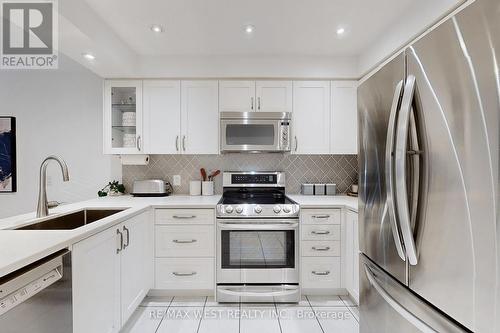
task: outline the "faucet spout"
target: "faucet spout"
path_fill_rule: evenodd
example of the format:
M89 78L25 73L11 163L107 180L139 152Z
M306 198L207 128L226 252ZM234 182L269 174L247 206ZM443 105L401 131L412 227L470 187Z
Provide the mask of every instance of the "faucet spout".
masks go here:
M42 163L40 169L39 188L37 208L37 218L44 217L48 215L48 205L46 189L46 183L47 173L46 169L50 161L56 161L59 165L61 169L64 183L65 182L69 181L69 173L68 168L66 162L62 159L56 156L51 155L47 157Z

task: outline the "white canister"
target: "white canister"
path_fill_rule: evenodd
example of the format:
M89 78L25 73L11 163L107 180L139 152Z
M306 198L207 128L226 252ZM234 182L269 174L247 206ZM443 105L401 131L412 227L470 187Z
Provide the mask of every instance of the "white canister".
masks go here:
M202 184L202 195L205 196L209 196L214 195L214 182L212 181L203 181Z
M190 181L189 186L189 194L192 196L200 196L202 192L202 182L199 180L193 180L195 181Z
M135 126L136 124L136 112L132 112L128 111L122 113L122 126Z

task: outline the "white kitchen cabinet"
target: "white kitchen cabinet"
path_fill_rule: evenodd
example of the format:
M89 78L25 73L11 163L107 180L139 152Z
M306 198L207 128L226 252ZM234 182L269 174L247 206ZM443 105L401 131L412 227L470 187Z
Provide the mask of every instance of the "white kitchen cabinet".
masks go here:
M294 139L292 147L292 152L296 154L330 154L330 81L293 81L293 131Z
M176 154L181 152L180 142L181 138L181 131L180 127L181 119L181 86L180 81L172 80L148 80L143 82L144 96L144 125L145 153L150 154Z
M218 101L218 81L198 80L196 81L182 81L181 86L181 141L182 153L187 154L218 154L219 150L219 124Z
M277 81L267 80L265 81L256 81L256 111L269 112L292 112L292 81Z
M357 154L358 148L357 138L358 136L357 111L357 81L331 81L331 142L330 146L332 154Z
M116 226L75 244L72 251L73 305L73 333L104 332L108 333L119 332L121 325L120 296L120 255L116 253L120 246L119 226Z
M148 211L88 238L74 245L72 251L73 285L73 327L75 333L100 332L118 332L142 300L153 284L153 224Z
M123 325L127 321L153 286L153 267L154 263L153 254L153 225L149 214L140 214L123 223L121 230L124 236L124 248L121 254L121 316Z
M144 154L143 135L142 80L111 80L105 82L104 89L104 117L103 122L104 132L103 149L106 154Z
M219 110L222 112L250 112L256 110L255 91L255 81L245 81L229 80L227 81L219 81Z
M263 80L261 81L219 81L219 87L220 103L219 110L222 112L226 111L239 112L250 112L254 111L271 112L292 112L292 81Z
M358 226L358 214L348 209L345 214L345 240L344 247L345 245L344 268L344 286L357 303L359 299L359 249Z

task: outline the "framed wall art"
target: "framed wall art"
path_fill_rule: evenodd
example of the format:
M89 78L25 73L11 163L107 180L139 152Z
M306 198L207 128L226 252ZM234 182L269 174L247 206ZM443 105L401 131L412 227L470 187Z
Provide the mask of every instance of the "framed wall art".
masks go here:
M5 193L16 192L17 188L16 169L16 117L0 116L0 193Z

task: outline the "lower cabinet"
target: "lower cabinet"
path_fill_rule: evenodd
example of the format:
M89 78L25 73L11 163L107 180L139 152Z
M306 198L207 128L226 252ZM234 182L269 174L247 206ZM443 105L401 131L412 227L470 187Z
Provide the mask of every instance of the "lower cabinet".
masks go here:
M153 284L153 225L151 221L150 212L145 212L100 233L81 241L73 246L72 254L73 276L73 333L103 332L107 333L118 332L135 310Z
M345 246L344 269L344 284L348 292L356 302L359 302L359 248L358 225L358 213L348 210L345 212L345 241L344 246Z
M155 293L177 295L213 295L215 283L215 209L155 209L155 281L154 285Z

